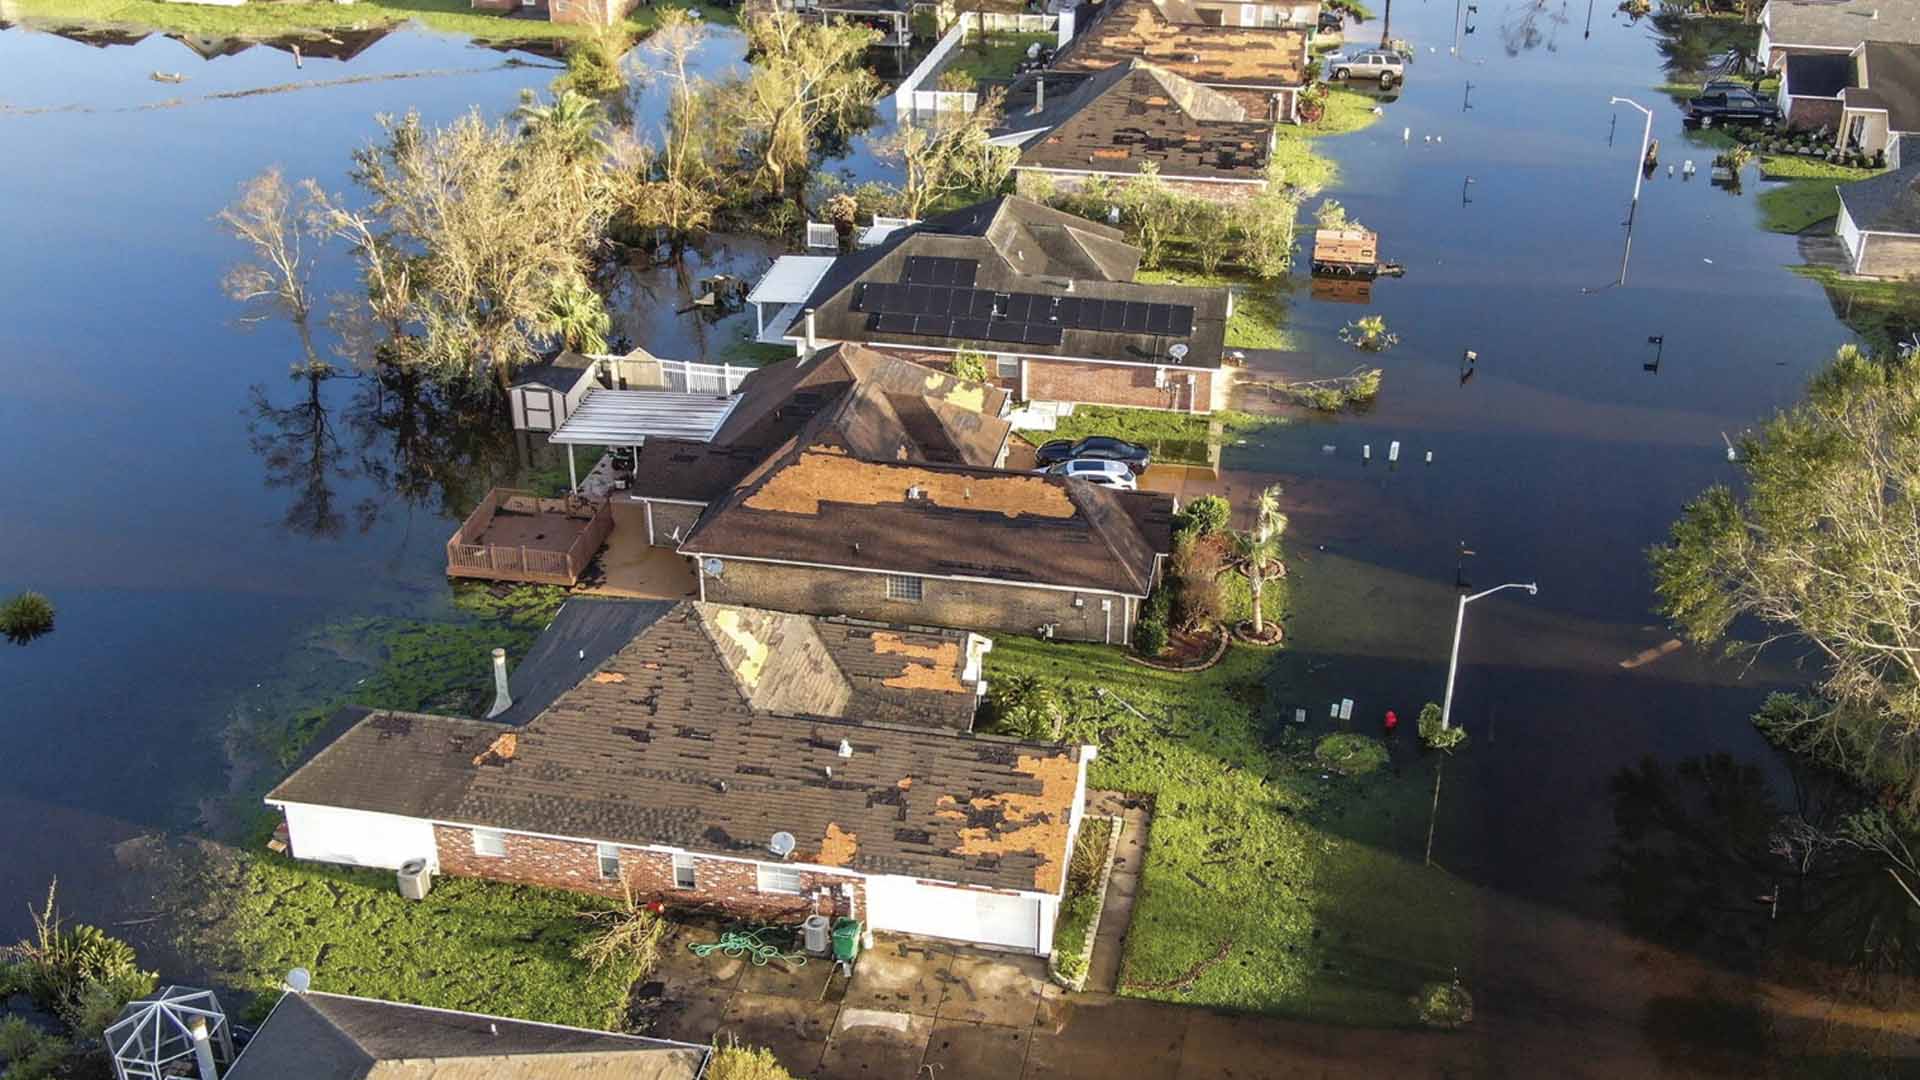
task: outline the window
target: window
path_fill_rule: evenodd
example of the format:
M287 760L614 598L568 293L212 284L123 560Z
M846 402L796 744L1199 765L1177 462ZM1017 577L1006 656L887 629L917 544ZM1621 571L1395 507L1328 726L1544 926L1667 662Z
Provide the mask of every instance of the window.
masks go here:
M885 581L885 594L887 599L896 601L917 602L923 600L922 579L914 576L896 575L887 575Z
M473 851L476 856L498 858L505 857L507 853L505 835L499 831L483 829L473 829L472 834Z
M620 876L620 863L619 848L615 844L601 843L596 845L596 850L600 875L601 879L617 880Z
M802 890L799 872L789 867L763 864L757 864L758 876L757 887L759 892L798 895Z
M1020 357L1002 354L996 354L996 376L1003 379L1017 379L1020 374Z
M675 854L673 858L674 888L684 890L693 890L697 888L697 880L694 862L692 856L685 854Z

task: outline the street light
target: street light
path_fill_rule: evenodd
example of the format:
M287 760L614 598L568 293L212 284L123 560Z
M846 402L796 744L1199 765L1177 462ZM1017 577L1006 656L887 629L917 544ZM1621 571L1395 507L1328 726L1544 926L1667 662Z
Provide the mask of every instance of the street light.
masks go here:
M1636 175L1633 198L1633 206L1637 208L1644 173L1647 150L1650 140L1651 125L1653 117L1652 111L1630 99L1616 96L1610 98L1610 104L1626 104L1642 112L1646 116L1639 159L1636 163Z
M1537 595L1537 583L1508 583L1460 598L1457 610L1456 623L1442 714L1442 730L1449 728L1451 700L1453 696L1465 609L1469 603L1505 589L1524 588L1531 595Z

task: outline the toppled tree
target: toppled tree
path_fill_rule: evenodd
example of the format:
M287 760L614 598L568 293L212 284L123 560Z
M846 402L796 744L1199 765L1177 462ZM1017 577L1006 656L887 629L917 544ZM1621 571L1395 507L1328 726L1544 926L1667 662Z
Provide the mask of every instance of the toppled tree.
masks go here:
M900 163L905 177L899 189L899 206L905 217L918 219L950 197L966 203L999 193L1019 155L1018 148L992 145L989 139L1005 99L1005 91L997 88L986 95L980 108L972 113L941 112L930 124L905 123L878 150L880 157Z
M745 152L752 163L751 174L760 191L771 199L791 198L801 218L806 216L804 180L819 140L844 136L858 129L869 115L880 88L877 77L862 64L865 52L878 33L862 25L806 21L786 11L747 18L746 27L749 50L756 60L749 74L727 86L722 105L745 139Z

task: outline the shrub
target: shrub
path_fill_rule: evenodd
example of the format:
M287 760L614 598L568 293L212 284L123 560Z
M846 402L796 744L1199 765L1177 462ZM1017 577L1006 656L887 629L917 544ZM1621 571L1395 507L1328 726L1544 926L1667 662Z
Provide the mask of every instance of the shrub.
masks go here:
M1220 577L1226 566L1219 542L1203 539L1194 532L1182 533L1176 543L1170 569L1174 595L1170 622L1188 630L1201 630L1218 624L1225 616L1225 600Z
M1454 749L1465 744L1467 740L1467 734L1464 729L1457 727L1442 727L1442 711L1440 706L1431 702L1423 706L1418 718L1418 731L1423 744L1429 748L1449 753Z
M1226 495L1203 495L1184 506L1173 518L1174 532L1190 532L1197 536L1210 536L1227 527L1227 523L1233 519L1233 504L1227 501Z
M0 1061L5 1063L4 1075L10 1080L41 1080L55 1075L67 1054L69 1048L66 1041L49 1035L19 1016L10 1016L0 1024Z
M23 644L52 630L56 611L50 600L39 592L25 591L16 595L0 606L0 632L15 644Z
M1457 982L1449 983L1431 983L1424 985L1414 999L1416 1010L1422 1023L1437 1028L1456 1029L1471 1022L1473 1015L1473 1003L1469 992Z
M990 377L989 369L985 355L972 349L963 349L955 355L949 371L955 378L975 382L987 382Z
M578 40L569 49L566 56L567 71L555 81L555 92L570 89L581 94L598 98L609 98L625 90L625 77L621 67L621 59L631 46L631 40L621 27L608 26Z
M706 1080L793 1080L792 1076L767 1049L758 1047L744 1047L730 1036L725 1043L716 1042L705 1076Z
M1172 605L1171 589L1164 583L1152 591L1145 604L1134 634L1134 646L1143 655L1156 656L1166 648L1169 640L1169 627Z
M1035 677L1022 675L993 681L989 688L990 725L998 732L1034 741L1052 741L1057 738L1064 711L1055 691Z
M1315 214L1316 225L1321 229L1362 228L1359 222L1350 218L1344 206L1335 199L1323 199Z
M1314 749L1314 760L1323 767L1350 776L1364 775L1375 771L1390 761L1389 751L1380 740L1359 734L1342 732L1330 734L1321 739Z
M974 92L978 81L964 70L949 70L941 73L938 78L937 83L939 91L963 93Z
M137 955L130 945L90 925L78 924L69 929L62 928L57 911L55 887L50 887L44 907L33 914L35 936L12 947L11 952L24 969L26 990L40 1006L57 1013L75 1027L104 1008L111 998L114 1013L129 1000L152 992L157 982L157 974L139 968Z

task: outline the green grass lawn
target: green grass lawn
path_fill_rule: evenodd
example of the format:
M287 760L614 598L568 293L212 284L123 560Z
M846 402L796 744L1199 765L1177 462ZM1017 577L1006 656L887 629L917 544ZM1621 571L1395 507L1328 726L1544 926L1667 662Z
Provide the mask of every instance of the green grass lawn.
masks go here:
M1802 179L1771 185L1759 194L1757 201L1761 214L1763 227L1771 231L1785 233L1798 233L1825 219L1836 216L1840 207L1834 181L1829 179Z
M1012 78L1033 43L1051 47L1056 35L1046 32L992 31L985 40L971 38L956 49L946 67L939 73L943 76L952 73L963 75L971 80Z
M1323 116L1314 123L1303 129L1310 137L1318 137L1345 134L1364 129L1383 118L1373 111L1380 104L1374 97L1343 87L1333 87L1330 91Z
M1891 353L1920 327L1920 287L1909 281L1873 279L1854 277L1828 267L1797 266L1789 268L1795 273L1816 281L1833 293L1835 309L1845 312L1844 321L1873 349L1882 353Z
M1046 643L1007 635L988 657L988 678L1030 673L1063 688L1071 715L1067 734L1101 746L1089 780L1094 786L1150 795L1155 799L1148 848L1123 962L1122 993L1193 1004L1253 1010L1344 1024L1391 1027L1415 1022L1408 998L1425 982L1445 978L1471 956L1468 888L1420 861L1433 765L1403 741L1404 776L1385 770L1368 777L1328 777L1310 763L1313 737L1278 728L1265 701L1271 650L1234 646L1220 665L1186 676L1133 665L1110 647Z
M237 7L220 7L147 0L20 0L13 6L18 20L56 25L104 25L141 27L163 32L232 37L273 38L384 26L414 20L431 29L493 42L577 37L591 28L557 24L543 20L506 18L497 14L473 11L468 0L364 0L351 4L297 0L270 3L256 0ZM636 33L652 30L660 9L641 6L626 22ZM701 4L702 13L710 20L730 24L735 20L730 10Z
M230 920L234 947L249 989L270 994L292 967L308 967L319 990L603 1029L620 1025L634 972L615 966L594 973L571 953L593 928L580 913L608 909L608 902L569 893L450 877L437 878L427 899L415 903L399 896L391 873L298 863L278 856L260 856L248 865Z
M1071 415L1059 416L1054 431L1030 433L1034 439L1078 439L1094 435L1106 435L1149 446L1156 461L1192 464L1208 464L1208 445L1230 442L1238 435L1283 423L1279 418L1225 410L1203 415L1155 409L1078 405Z

